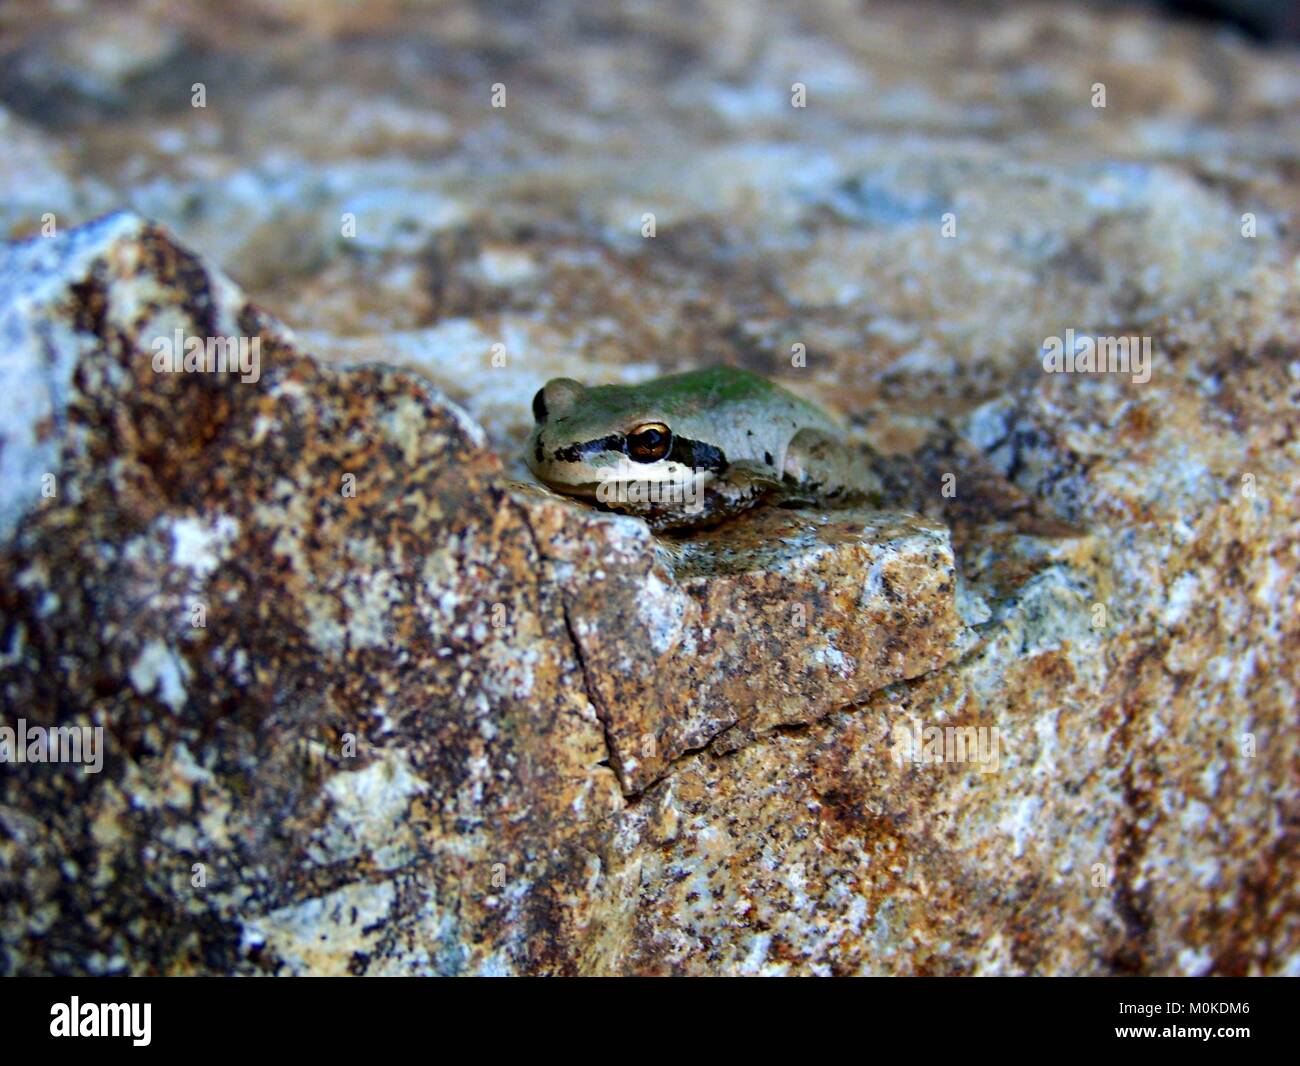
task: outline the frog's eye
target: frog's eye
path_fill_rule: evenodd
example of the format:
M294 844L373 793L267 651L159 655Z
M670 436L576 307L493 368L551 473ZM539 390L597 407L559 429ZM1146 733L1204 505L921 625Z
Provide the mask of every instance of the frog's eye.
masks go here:
M658 461L667 455L672 446L672 434L668 426L662 423L649 423L639 426L627 436L627 455L636 462L648 463Z
M540 424L545 421L547 414L547 409L544 395L545 387L537 391L532 401L532 411L536 422Z

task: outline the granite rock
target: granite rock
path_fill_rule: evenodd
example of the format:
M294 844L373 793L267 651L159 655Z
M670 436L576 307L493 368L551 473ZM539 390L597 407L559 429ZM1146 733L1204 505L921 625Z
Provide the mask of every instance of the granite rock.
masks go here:
M407 921L421 946L376 960L376 972L540 967L535 890L519 897L523 875L580 898L617 814L684 755L727 733L731 750L777 726L812 722L855 697L954 660L964 638L946 528L911 514L768 510L735 536L712 533L682 544L657 545L640 520L592 512L506 479L480 428L420 376L396 368L321 368L232 284L153 223L119 214L64 235L10 246L0 263L9 406L3 459L19 492L7 513L4 703L30 727L103 729L102 770L14 764L5 778L6 874L34 877L24 851L91 853L90 869L66 860L12 899L5 930L11 968L176 971L197 965L325 972L368 971L372 940L386 941ZM162 370L158 343L181 335L255 339L260 362L216 372ZM496 951L462 960L458 946L488 939L484 928L445 928L440 909L503 928ZM552 866L567 834L592 851L568 886ZM464 887L499 876L505 891L470 908L457 898ZM46 941L89 944L91 956L37 950ZM152 914L138 943L121 908Z

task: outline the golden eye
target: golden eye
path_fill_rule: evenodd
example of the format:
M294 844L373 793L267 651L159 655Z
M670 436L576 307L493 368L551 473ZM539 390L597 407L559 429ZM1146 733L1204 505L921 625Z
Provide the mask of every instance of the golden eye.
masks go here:
M648 423L637 427L633 432L627 435L627 455L636 462L646 463L654 462L666 457L672 446L672 433L664 423Z

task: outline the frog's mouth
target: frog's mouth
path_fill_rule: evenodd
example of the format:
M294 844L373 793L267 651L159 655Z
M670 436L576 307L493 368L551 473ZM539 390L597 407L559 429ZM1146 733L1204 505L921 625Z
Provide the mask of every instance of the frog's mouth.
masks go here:
M612 463L608 468L583 467L581 480L562 480L555 478L553 469L550 477L538 474L538 479L553 489L565 494L590 499L598 499L603 491L609 491L610 486L638 484L653 485L680 483L701 478L698 473L683 476L679 474L669 474L667 466L660 468L643 467L633 470ZM579 476L577 471L573 471L575 477Z
M563 494L590 500L595 500L600 482L572 482L560 481L538 475L539 479L550 488Z
M576 464L568 469L551 467L545 474L535 471L539 480L555 491L619 510L639 511L665 509L699 500L704 489L715 475L709 470L695 470L667 460L652 464L635 463L623 456L609 457L606 452L606 462Z

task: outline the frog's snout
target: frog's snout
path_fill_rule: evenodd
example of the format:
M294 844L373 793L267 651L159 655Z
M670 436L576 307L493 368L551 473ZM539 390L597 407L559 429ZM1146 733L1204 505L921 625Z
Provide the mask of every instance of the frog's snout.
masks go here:
M546 461L546 452L542 438L542 428L539 424L529 436L524 452L524 457L527 465L535 474L539 474Z

